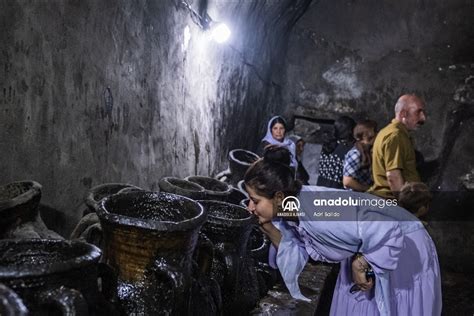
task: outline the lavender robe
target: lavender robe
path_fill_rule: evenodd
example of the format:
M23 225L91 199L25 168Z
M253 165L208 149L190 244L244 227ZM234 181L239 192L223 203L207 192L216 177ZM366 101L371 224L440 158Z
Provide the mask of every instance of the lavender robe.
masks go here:
M298 225L278 219L274 220L274 224L282 232L282 239L277 252L273 249L270 262L279 269L292 296L299 299L305 299L298 288L297 280L309 256L316 261L333 262L342 262L333 298L330 315L441 315L441 287L439 265L434 243L421 222L410 213L399 207L387 207L383 209L360 207L344 207L344 209L352 220L338 221L316 220L310 216L301 217ZM349 290L353 284L350 259L357 252L362 253L373 269L376 275L374 288L369 291L350 294ZM331 192L317 193L310 195L300 194L301 209L314 211L313 199L318 193L324 196L335 194L334 189L330 189ZM355 198L360 197L378 199L374 195L345 191L345 197L348 193ZM322 187L306 187L304 191L330 191Z

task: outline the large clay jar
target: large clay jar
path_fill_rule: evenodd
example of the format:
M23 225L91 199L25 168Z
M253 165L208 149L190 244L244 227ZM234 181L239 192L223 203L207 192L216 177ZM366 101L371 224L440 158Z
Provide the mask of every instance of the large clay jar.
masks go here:
M131 184L119 183L105 183L91 188L84 196L84 202L87 207L85 208L82 204L80 212L82 212L83 216L72 232L70 238L73 239L80 239L95 245L101 249L104 249L104 243L101 236L103 236L98 216L95 212L98 204L103 198L120 192L139 191L144 191L140 188Z
M264 296L269 289L274 285L276 281L277 275L276 271L269 266L268 262L270 245L271 243L264 233L261 231L259 227L254 227L251 232L248 244L248 249L250 256L254 261L257 272L259 286L260 296ZM239 204L243 207L247 209L250 201L249 197L241 200Z
M204 199L209 200L227 201L231 192L231 187L227 184L223 182L213 178L204 176L189 176L184 179L186 180L195 183L201 186L205 189L204 193L205 193Z
M41 190L42 186L38 183L34 181L22 181L18 182L13 182L0 187L0 238L8 231L25 222L34 221L38 214L38 207L41 197Z
M235 149L230 151L228 156L229 164L229 168L231 172L231 181L233 185L235 185L244 178L245 173L251 164L261 157L254 153L243 149Z
M245 199L247 199L247 196L238 189L233 187L232 186L231 192L228 198L228 202L233 204L240 205L241 205L240 202ZM244 206L245 208L248 206Z
M132 184L120 183L105 183L94 187L87 191L84 197L84 201L88 208L88 213L95 212L96 206L102 199L106 197L120 192L131 191L137 191L144 190Z
M251 232L248 244L248 249L250 256L254 261L258 279L260 296L264 296L269 289L274 285L276 281L277 275L276 271L269 266L268 261L269 251L271 242L262 231L258 227L254 227ZM240 201L239 205L247 209L250 201L249 197Z
M217 201L199 201L208 212L208 219L203 228L203 232L211 241L214 245L215 255L212 265L211 272L212 276L220 285L222 292L224 309L228 312L239 310L242 312L245 310L250 310L258 298L258 284L253 262L248 254L247 245L252 228L256 225L257 221L255 217L242 207L229 203Z
M98 290L98 262L101 254L99 249L92 245L77 241L34 239L24 240L0 240L0 282L15 291L24 302L29 311L39 315L49 315L58 311L64 315L86 315L95 312L99 295Z
M251 258L253 259L257 274L259 289L260 296L263 297L267 292L276 282L277 275L276 271L269 266L268 262L270 245L270 241L262 231L258 227L254 227L250 235L248 246L248 250Z
M161 192L165 192L183 196L196 200L205 199L205 189L201 185L185 180L173 177L165 177L160 180L158 184Z
M105 262L118 274L118 297L123 313L128 315L133 313L149 315L166 314L189 314L189 291L191 284L192 255L196 245L199 230L206 220L206 213L200 204L188 198L167 193L146 192L142 191L116 194L103 199L97 209L104 235L105 245Z

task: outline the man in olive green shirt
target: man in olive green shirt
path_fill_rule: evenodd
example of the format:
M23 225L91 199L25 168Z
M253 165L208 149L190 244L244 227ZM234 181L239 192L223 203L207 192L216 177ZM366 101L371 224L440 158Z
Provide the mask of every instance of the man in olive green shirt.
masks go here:
M419 126L423 125L426 119L424 110L425 106L424 102L418 97L414 95L407 94L400 97L395 106L395 117L392 122L380 131L377 136L374 143L372 157L372 174L374 183L368 192L384 198L395 198L405 182L419 182L420 178L416 168L415 150L409 132L417 130Z

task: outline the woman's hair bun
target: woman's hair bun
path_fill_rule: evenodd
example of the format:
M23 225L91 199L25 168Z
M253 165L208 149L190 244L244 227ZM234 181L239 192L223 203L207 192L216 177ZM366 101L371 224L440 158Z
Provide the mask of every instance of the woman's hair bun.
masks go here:
M263 155L263 159L265 162L272 163L279 163L285 165L289 167L291 162L291 154L289 150L283 147L276 145L270 145L265 148L265 150Z

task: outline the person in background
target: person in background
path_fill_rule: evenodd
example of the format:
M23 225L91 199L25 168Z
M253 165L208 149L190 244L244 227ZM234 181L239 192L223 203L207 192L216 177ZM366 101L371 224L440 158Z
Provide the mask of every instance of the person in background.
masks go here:
M267 131L265 136L261 142L259 153L263 153L266 148L270 145L274 145L286 148L290 151L291 155L291 161L290 166L295 170L297 170L298 163L296 157L296 146L294 142L286 136L287 128L287 124L285 120L280 116L273 116L269 121L267 127Z
M424 124L426 119L425 112L425 104L418 96L411 94L401 95L395 106L395 117L390 124L383 128L378 134L375 140L372 153L372 172L374 184L369 188L368 192L387 199L396 198L400 190L405 182L420 182L420 178L416 166L416 157L413 142L409 132L414 131Z
M354 146L345 156L343 171L343 184L345 189L362 192L367 191L372 184L371 165L371 149L375 139L377 126L376 122L371 120L365 120L360 122L355 126L353 135L356 141Z
M417 217L420 218L426 215L428 212L429 205L432 199L432 195L427 185L421 182L406 182L401 189L399 194L398 201L398 205L404 208L409 211Z
M301 181L303 185L309 185L309 179L310 177L306 169L302 163L302 157L304 149L305 143L305 142L302 137L294 134L288 137L295 143L296 149L296 158L298 166L296 172L296 179L300 180Z
M352 147L354 142L353 135L353 130L356 124L354 120L347 116L341 116L334 122L334 137L323 144L319 164L317 185L320 186L343 189L343 170L345 155Z
M294 299L309 300L301 293L298 283L298 277L310 257L315 261L332 262L341 262L341 267L333 296L330 315L374 316L379 315L402 315L437 316L441 314L442 303L440 270L435 245L422 224L414 215L399 206L386 205L386 209L368 206L348 206L340 209L341 213L355 220L333 220L320 218L313 214L315 197L321 199L331 194L358 199L375 199L379 202L384 200L368 194L341 190L325 192L311 191L309 186L303 193L301 183L294 179L293 173L288 164L290 154L285 148L272 147L264 153L263 157L251 165L244 177L245 185L250 198L248 210L257 217L261 230L268 236L272 243L269 261L271 266L279 269L286 286ZM302 203L298 210L298 216L287 216L282 204L289 197ZM282 159L285 151L288 158Z

